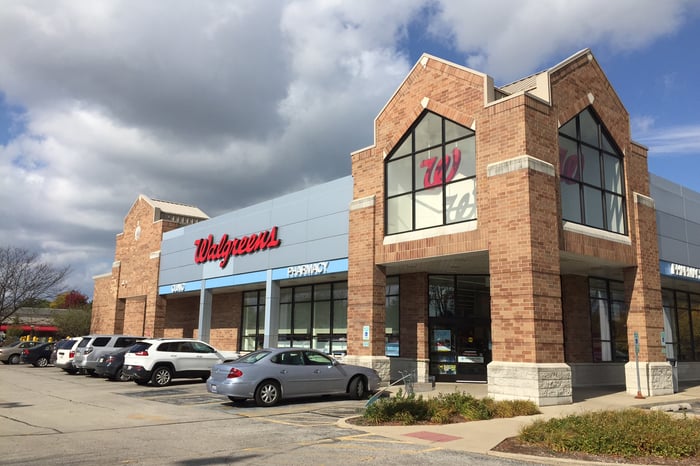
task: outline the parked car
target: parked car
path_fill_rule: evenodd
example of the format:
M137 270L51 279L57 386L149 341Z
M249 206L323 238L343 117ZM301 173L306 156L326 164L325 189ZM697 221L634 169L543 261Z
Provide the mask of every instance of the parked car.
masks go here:
M0 347L0 360L5 364L19 364L20 362L21 354L24 349L31 348L41 343L42 342L26 341L17 341L12 343L7 346Z
M47 343L42 343L30 348L26 348L22 350L21 358L21 362L27 364L31 364L36 367L44 367L49 366L51 354L54 348L54 342L49 342Z
M318 350L291 348L278 348L258 350L229 363L218 364L212 367L210 376L207 381L207 389L210 393L227 396L231 401L238 402L253 398L258 406L273 406L283 399L288 398L337 394L347 394L354 399L360 399L377 390L381 381L376 371L368 367L344 364Z
M200 378L204 381L209 377L211 368L215 364L234 359L238 357L238 353L223 353L203 341L192 339L146 339L135 344L125 355L123 374L142 386L151 382L153 386L167 386L176 378Z
M134 345L101 355L95 367L95 375L107 378L111 380L126 381L131 379L123 373L125 355Z
M73 364L73 360L75 355L75 351L82 338L83 337L76 337L78 338L66 339L57 342L56 347L56 358L53 365L71 374L75 374L77 371Z
M73 365L77 370L88 374L93 375L95 367L101 355L111 352L117 349L130 346L139 341L146 338L142 336L122 335L88 335L83 337L79 344L77 345L73 361Z

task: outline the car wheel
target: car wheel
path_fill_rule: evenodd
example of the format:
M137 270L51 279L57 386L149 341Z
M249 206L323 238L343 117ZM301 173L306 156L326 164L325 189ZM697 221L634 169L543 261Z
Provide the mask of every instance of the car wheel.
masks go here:
M49 362L46 357L41 357L43 358L39 358L34 364L35 367L44 367L48 366Z
M9 364L15 365L20 363L20 357L18 354L14 354L9 357Z
M172 371L169 367L165 366L159 366L154 370L152 374L151 381L154 386L163 387L169 385L172 380Z
M123 367L118 370L116 375L115 380L118 380L122 382L125 382L130 380L130 377L124 374L123 369Z
M263 407L268 407L277 404L280 399L280 387L278 383L272 380L268 380L261 383L257 388L255 392L255 400L257 405Z
M229 400L235 403L241 403L246 401L246 398L240 397L228 396Z
M351 398L356 400L363 399L367 394L367 389L366 384L364 380L361 376L355 376L351 381L349 387L349 393Z

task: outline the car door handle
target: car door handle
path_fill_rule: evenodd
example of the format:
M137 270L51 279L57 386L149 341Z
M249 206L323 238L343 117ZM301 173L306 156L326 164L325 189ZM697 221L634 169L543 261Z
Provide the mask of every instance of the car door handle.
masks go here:
M283 369L279 372L282 374L286 374L289 372L285 369Z
M319 374L321 373L321 370L320 369L316 369L315 371L314 369L314 373Z

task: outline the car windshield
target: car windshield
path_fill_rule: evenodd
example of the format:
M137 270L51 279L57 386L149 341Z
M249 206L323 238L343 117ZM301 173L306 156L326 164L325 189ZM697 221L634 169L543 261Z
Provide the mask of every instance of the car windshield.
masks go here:
M246 363L253 364L269 355L271 353L268 351L255 351L240 358L234 361L236 363Z
M70 348L75 344L75 340L64 340L57 343L57 348L60 349L65 349Z
M130 347L129 351L127 352L134 353L147 350L151 345L150 343L139 342Z
M135 345L132 345L125 347L110 353L112 355L119 355L124 354L130 351Z

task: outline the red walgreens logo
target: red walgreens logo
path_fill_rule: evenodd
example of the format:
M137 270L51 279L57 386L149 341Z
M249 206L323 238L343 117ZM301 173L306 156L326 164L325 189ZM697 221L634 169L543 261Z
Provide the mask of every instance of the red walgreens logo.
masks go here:
M207 238L202 238L195 241L196 250L195 255L195 263L199 264L206 262L220 260L219 267L224 268L232 256L242 255L277 247L281 244L281 240L277 238L277 234L278 226L272 227L272 229L239 238L229 239L228 234L224 234L217 244L214 240L213 235L210 234Z

